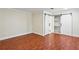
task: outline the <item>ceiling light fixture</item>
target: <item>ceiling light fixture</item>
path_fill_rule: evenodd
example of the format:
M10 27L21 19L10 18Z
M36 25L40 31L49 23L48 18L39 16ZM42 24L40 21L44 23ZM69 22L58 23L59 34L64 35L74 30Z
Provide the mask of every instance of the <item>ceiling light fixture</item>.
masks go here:
M53 10L55 8L49 8Z

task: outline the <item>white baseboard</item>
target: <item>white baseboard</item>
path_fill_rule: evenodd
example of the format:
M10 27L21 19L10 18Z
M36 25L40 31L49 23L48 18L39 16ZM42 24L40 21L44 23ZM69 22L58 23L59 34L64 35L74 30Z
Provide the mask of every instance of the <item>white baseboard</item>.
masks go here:
M0 40L4 40L7 39L18 36L29 34L30 33L22 33L24 34L19 34L6 37L0 38ZM67 36L79 37L79 35L69 35ZM61 34L63 33L55 33L57 34ZM63 34L65 35L66 35L68 34Z
M30 33L22 33L24 34L19 34L6 37L0 38L0 40L3 40L8 39L14 37L23 35L28 34Z
M71 34L73 35L68 34L58 33L55 34L61 34L70 36L75 37L79 37L79 35L77 35ZM54 33L55 33L55 32L54 31Z
M79 37L79 35L71 35L75 37Z

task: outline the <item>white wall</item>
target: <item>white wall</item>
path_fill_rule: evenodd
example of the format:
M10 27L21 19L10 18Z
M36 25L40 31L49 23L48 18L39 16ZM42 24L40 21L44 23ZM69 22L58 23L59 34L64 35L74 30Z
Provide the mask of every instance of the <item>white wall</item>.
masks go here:
M32 32L35 33L42 35L43 35L43 13L39 12L34 12L32 15L32 26L33 24Z
M34 12L34 13L26 11L22 11L13 9L2 9L1 7L0 12L0 38L12 36L15 36L21 34L34 32L35 33L43 35L44 33L44 17L43 12ZM53 14L68 13L72 13L73 19L73 34L75 35L79 35L79 9L71 9L73 10L60 11L51 13Z
M79 25L78 27L79 23L79 9L68 9L70 10L65 10L57 11L56 13L56 11L52 13L50 12L45 11L41 13L40 12L34 13L32 15L32 19L33 17L32 22L32 27L33 25L32 32L39 34L43 34L42 35L44 34L44 15L42 14L46 13L55 15L59 14L63 13L61 14L72 13L72 20L73 24L72 27L73 25L72 30L72 35L74 35L78 36L79 34Z
M13 9L0 9L0 38L8 37L17 35L21 34L28 33L32 32L32 13L26 11L26 12Z
M75 9L72 11L73 21L73 35L78 35L79 37L79 9Z

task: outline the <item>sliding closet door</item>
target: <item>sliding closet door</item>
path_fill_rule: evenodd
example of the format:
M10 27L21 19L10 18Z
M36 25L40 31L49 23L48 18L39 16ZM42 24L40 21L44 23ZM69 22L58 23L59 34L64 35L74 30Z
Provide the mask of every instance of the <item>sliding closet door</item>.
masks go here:
M45 35L50 33L54 32L54 17L49 15L45 15L44 22L44 33Z
M72 18L71 14L66 14L68 15L62 15L61 18L61 33L64 34L71 35L72 33Z

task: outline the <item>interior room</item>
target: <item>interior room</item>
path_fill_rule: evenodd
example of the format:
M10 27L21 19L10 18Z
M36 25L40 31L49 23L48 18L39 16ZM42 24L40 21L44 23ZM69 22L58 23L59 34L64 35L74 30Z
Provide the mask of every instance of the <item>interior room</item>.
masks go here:
M79 50L79 8L0 8L0 50Z

